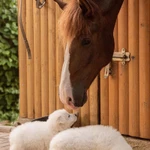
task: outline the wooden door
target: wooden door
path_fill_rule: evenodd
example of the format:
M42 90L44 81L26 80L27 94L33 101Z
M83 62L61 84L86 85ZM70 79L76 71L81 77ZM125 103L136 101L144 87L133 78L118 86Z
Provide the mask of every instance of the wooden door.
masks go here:
M101 87L100 89L101 97L100 109L101 123L107 125L111 125L118 129L122 134L144 138L150 139L150 85L150 1L148 0L140 1L142 0L124 0L122 8L118 16L118 18L114 32L115 42L115 51L121 51L122 48L131 53L131 58L130 62L124 65L120 62L112 62L112 74L106 79L104 79L104 68L101 72L101 79L100 83Z

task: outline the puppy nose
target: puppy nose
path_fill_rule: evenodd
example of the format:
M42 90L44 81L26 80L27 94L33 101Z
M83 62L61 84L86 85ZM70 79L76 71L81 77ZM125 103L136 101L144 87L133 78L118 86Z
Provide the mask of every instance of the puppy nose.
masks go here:
M73 114L77 117L79 116L79 112L75 112L77 113Z

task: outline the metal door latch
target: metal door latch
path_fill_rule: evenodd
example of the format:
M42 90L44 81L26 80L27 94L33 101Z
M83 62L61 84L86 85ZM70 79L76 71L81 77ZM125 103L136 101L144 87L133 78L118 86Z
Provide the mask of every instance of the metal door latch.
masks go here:
M113 56L112 61L119 61L123 64L121 65L125 65L125 63L130 61L130 53L125 51L125 48L122 48L121 52L114 52Z
M117 61L122 63L122 65L125 65L127 61L128 63L130 60L130 53L125 51L125 48L122 48L121 52L114 52L112 59L112 61ZM110 63L105 67L104 78L107 78L110 74L111 76L112 66L111 68L111 63Z

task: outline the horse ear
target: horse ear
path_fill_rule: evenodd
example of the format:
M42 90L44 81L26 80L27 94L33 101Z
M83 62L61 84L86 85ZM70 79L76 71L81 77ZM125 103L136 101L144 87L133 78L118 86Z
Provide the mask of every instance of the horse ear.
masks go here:
M67 4L68 3L66 3L61 0L54 0L59 6L62 10L64 9Z
M78 0L78 3L82 11L84 16L87 17L92 17L94 14L94 9L92 5L94 3L90 0Z
M104 0L101 0L100 3L101 9L104 15L105 14L109 12L113 9L114 9L115 3L117 3L113 0L106 0L108 1Z

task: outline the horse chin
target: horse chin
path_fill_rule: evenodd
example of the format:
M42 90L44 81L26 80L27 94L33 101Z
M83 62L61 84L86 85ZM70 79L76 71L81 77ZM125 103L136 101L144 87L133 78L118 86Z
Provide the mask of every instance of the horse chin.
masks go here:
M66 105L68 109L73 110L77 110L81 107L77 107L73 105Z
M67 105L66 105L68 109L75 110L77 110L81 107L77 107L72 103L70 102L69 101Z

